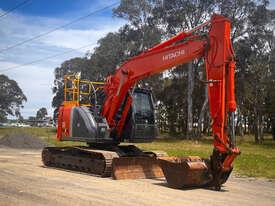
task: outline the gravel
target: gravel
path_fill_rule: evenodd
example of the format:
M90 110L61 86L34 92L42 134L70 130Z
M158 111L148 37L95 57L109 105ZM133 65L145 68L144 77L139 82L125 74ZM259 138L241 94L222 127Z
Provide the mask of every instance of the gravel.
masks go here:
M41 150L24 150L4 148L0 148L0 205L9 206L50 206L54 205L63 206L131 206L200 206L275 206L275 182L269 182L264 179L236 178L232 174L220 192L202 188L187 188L180 190L169 188L164 178L158 179L115 180L109 178L103 178L77 172L51 168L47 168L41 165Z
M0 139L0 146L8 147L12 148L31 149L41 149L46 146L48 146L48 144L38 137L28 133L12 133L8 135L6 135Z

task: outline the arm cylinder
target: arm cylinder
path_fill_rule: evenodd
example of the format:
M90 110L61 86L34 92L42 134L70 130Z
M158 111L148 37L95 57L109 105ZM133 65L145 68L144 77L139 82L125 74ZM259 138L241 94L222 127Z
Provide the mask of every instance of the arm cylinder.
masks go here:
M228 89L227 94L228 104L228 108L230 112L234 112L236 109L235 92L235 88L234 83L235 79L234 77L235 65L235 61L231 61L229 64L228 69Z

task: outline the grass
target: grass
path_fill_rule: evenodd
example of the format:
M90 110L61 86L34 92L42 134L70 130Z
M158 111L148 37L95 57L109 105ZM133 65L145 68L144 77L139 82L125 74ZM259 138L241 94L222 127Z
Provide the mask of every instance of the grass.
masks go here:
M234 162L234 170L238 175L242 175L252 177L265 177L271 179L275 179L275 141L271 141L271 136L264 137L267 139L261 144L255 144L252 136L245 136L243 139L238 141L238 146L241 150L241 154ZM213 148L211 143L212 141L208 139L204 139L200 141L195 141L185 140L178 138L171 138L165 137L155 141L151 143L143 143L135 144L139 147L145 150L161 150L167 152L171 156L186 156L193 155L202 157L206 158L210 156ZM6 134L14 132L27 132L32 134L43 138L50 144L58 146L85 145L85 143L75 142L60 142L56 140L56 130L52 128L0 128L0 137Z

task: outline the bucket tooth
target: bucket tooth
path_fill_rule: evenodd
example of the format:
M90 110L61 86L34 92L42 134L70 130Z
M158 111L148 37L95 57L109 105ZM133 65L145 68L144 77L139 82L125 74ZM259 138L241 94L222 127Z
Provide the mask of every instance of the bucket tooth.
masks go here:
M163 171L165 177L169 186L173 188L178 188L176 189L187 187L199 187L207 185L211 180L211 175L209 174L209 170L206 164L200 157L195 156L192 156L188 157L180 157L182 158L174 157L160 158L159 163Z

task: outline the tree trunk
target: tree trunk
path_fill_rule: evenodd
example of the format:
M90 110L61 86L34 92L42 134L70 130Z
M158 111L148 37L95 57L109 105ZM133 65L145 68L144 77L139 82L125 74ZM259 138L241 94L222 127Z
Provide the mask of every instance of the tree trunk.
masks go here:
M204 102L201 109L198 122L198 137L201 137L205 126L205 113L207 109L208 101L208 87L206 84L205 89L205 97Z
M249 133L247 131L247 123L248 125L247 120L247 114L244 114L244 134L245 134Z
M241 112L240 106L239 108L238 106L237 113L237 122L236 127L237 135L241 136L243 140L245 129L245 120L244 116Z
M188 139L192 139L193 137L193 102L192 96L194 87L194 72L192 62L191 62L189 63L188 64L188 79L187 102L188 107L187 110L187 137Z
M205 133L208 135L206 136L211 136L212 128L212 118L210 116L210 112L211 111L207 110L206 115L206 122L205 120L206 124L206 126Z
M271 117L271 128L272 134L272 138L275 142L275 115Z
M254 131L255 141L256 143L260 143L263 142L263 131L262 116L258 110L256 109L258 108L254 108L255 116L256 116L255 121Z

